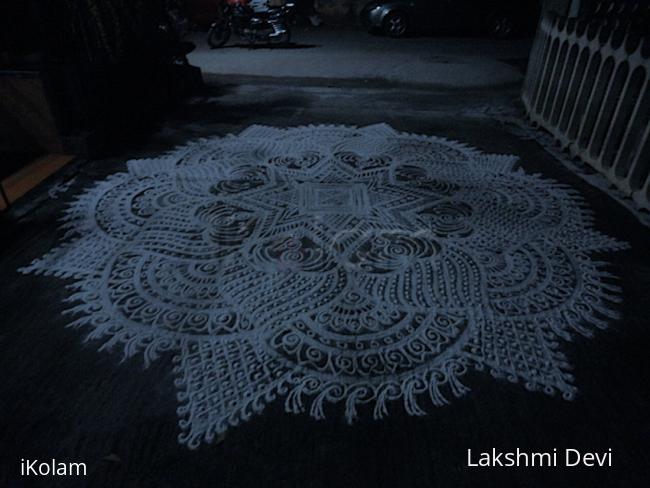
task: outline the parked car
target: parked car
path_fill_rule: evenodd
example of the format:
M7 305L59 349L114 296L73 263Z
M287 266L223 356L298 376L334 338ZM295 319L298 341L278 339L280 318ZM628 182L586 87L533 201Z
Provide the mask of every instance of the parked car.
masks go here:
M364 6L360 13L360 20L369 30L392 37L403 37L415 33L430 33L450 35L482 34L491 36L497 39L503 39L518 35L533 34L539 15L540 5L538 1L532 0L374 0Z

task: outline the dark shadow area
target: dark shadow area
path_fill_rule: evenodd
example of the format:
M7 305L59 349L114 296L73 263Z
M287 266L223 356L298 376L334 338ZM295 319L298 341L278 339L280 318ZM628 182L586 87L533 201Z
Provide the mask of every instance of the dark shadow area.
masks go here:
M528 66L529 60L528 58L516 58L512 59L507 59L501 60L504 62L516 68L523 74L525 74Z
M291 42L287 44L280 45L280 44L275 45L273 44L265 44L261 43L257 44L244 43L240 42L241 43L228 44L220 48L215 48L215 50L221 49L238 48L243 48L253 50L261 50L265 49L278 50L306 49L317 48L322 46L311 44L306 44Z
M28 0L20 4L9 2L3 5L1 31L6 40L0 50L0 112L13 116L13 126L30 137L46 152L65 152L97 156L112 153L138 140L140 132L145 131L172 106L202 83L200 71L188 65L184 56L194 48L192 44L181 42L168 25L167 15L159 2L113 0L102 7L80 0L72 0L58 4L37 0Z

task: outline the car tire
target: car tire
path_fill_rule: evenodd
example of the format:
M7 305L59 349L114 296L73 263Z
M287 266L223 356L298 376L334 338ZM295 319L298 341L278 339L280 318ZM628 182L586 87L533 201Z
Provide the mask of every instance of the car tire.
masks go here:
M409 21L407 13L398 11L389 13L384 19L382 23L382 31L387 36L397 38L405 37L409 31Z
M510 14L501 12L502 13L497 12L489 16L487 28L488 34L493 38L497 40L502 40L511 38L513 36L515 29L515 22L513 18Z

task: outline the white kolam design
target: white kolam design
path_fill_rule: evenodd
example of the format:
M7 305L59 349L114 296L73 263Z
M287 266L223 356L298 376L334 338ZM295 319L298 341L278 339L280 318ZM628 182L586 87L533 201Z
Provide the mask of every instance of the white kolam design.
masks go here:
M282 398L288 412L305 412L323 419L329 403L342 403L347 420L353 421L361 405L379 419L401 404L410 415L425 414L427 401L439 406L469 390L458 379L471 368L571 400L576 391L566 358L559 350L559 338L569 340L575 331L587 336L617 316L612 309L620 293L604 262L592 260L592 253L623 249L625 245L592 229L592 217L577 194L565 185L515 169L517 157L483 154L462 144L435 137L400 133L383 124L366 127L312 126L284 129L254 125L238 135L201 140L156 159L129 161L127 170L102 181L72 204L64 218L69 241L21 271L72 278L73 326L83 326L106 347L119 346L127 356L142 354L148 363L164 351L173 351L181 428L180 441L193 448L262 411L267 403Z

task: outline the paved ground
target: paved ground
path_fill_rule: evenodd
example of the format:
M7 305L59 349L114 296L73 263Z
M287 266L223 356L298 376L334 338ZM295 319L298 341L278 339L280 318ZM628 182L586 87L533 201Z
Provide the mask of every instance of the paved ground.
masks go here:
M422 487L643 487L650 478L647 442L650 435L647 345L650 341L647 298L650 287L650 233L614 201L564 169L534 141L515 134L489 114L500 112L517 113L517 87L466 90L405 87L381 82L230 78L228 84L216 84L178 109L140 145L122 151L113 158L76 165L62 177L69 184L56 187L57 180L41 186L5 217L0 272L5 279L0 302L0 362L3 371L0 392L0 486L181 487ZM587 198L596 214L596 227L632 245L630 250L617 253L611 271L622 277L624 319L589 340L580 338L564 346L581 392L573 402L532 392L484 374L468 374L464 379L473 392L443 408L428 408L426 416L413 418L395 411L386 421L372 421L367 415L350 427L333 414L326 422L285 413L279 402L251 421L230 431L222 442L192 452L178 445L175 392L168 360L155 362L146 370L137 358L121 363L120 351L97 352L97 343L83 343L84 331L64 328L71 318L61 315L67 293L60 279L18 275L15 270L54 246L59 237L56 220L68 200L96 180L125 169L125 159L154 155L195 138L237 132L254 123L287 126L316 123L365 125L384 121L403 131L434 134L462 140L486 152L517 154L525 171L538 172L574 186ZM536 470L470 471L465 467L466 448L487 449L494 447L539 450L568 447L587 450L614 449L614 468L570 471ZM88 479L50 479L34 485L17 476L20 457L86 461L90 470Z
M234 38L226 47L219 49L210 49L206 42L206 34L195 35L192 39L197 45L197 50L190 55L190 61L203 69L205 73L262 76L383 80L406 83L463 87L475 87L501 85L521 81L522 75L516 64L527 57L530 47L530 40L522 40L507 42L484 39L448 39L429 37L406 39L395 39L371 35L362 31L322 28L318 29L296 29L294 44L287 48L247 47Z

